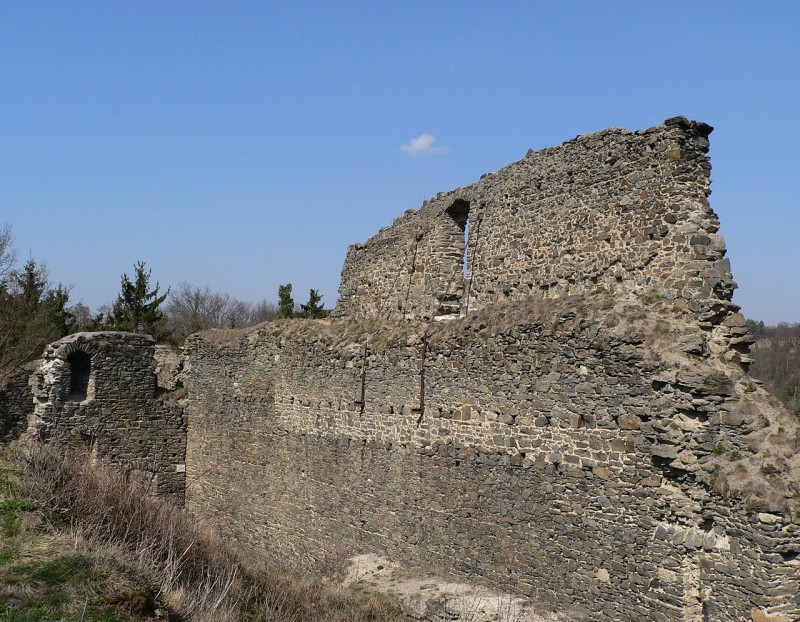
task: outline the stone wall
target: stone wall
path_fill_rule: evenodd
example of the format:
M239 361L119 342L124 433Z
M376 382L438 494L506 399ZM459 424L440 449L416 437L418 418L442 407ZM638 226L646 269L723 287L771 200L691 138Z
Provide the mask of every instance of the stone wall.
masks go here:
M678 117L643 132L614 129L580 136L557 147L529 153L524 159L485 176L472 185L439 195L415 211L410 211L364 243L350 246L343 269L336 315L356 317L429 317L479 309L497 301L581 294L600 286L613 291L646 292L653 289L704 316L703 320L721 321L727 314L734 285L723 239L716 234L720 223L708 204L710 164L707 155L710 126Z
M205 332L187 339L184 360L161 348L155 370L152 339L126 333L80 333L50 345L31 382L36 403L29 434L90 447L97 456L151 477L157 492L181 495L186 468L186 508L213 524L252 559L312 566L329 556L376 553L402 563L517 592L592 620L741 620L755 611L800 619L800 426L745 374L751 340L731 296L734 285L716 219L708 204L708 126L678 117L641 133L611 129L535 153L465 188L439 195L347 253L336 319L276 321L250 330ZM156 371L173 404L187 404L188 430L181 412L156 399Z
M734 286L715 214L709 207L708 126L679 117L645 131L606 130L539 151L464 188L441 194L348 251L334 320L277 322L243 332L213 331L187 340L188 438L188 509L220 527L248 554L311 566L327 556L370 552L525 594L557 608L585 613L588 619L739 620L754 610L800 617L800 488L797 480L799 428L746 374L751 339L731 296Z
M800 615L799 578L800 525L784 507L749 506L714 492L720 446L744 463L753 458L745 437L757 424L748 403L769 408L766 396L733 364L690 352L703 333L692 313L668 303L622 303L598 296L501 305L462 319L436 324L359 320L279 322L242 334L220 331L190 337L187 347L189 368L188 509L222 528L247 554L311 565L330 555L376 552L412 566L418 564L528 595L555 607L585 612L590 619L737 620L755 608ZM673 309L676 319L659 330L663 310Z
M3 445L20 437L27 427L29 415L33 412L33 398L29 382L31 370L27 365L7 379L0 389L0 445Z
M95 332L70 335L48 346L38 367L31 378L35 407L27 434L43 440L88 447L94 455L151 480L155 493L182 497L185 485L186 427L181 410L168 407L156 398L156 377L154 371L154 345L151 336L117 332Z

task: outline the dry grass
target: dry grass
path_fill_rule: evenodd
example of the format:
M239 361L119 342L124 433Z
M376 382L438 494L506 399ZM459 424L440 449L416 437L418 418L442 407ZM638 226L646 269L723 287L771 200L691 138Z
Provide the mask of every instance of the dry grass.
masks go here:
M68 522L76 539L114 550L157 586L157 599L163 602L182 619L200 622L245 620L255 622L388 622L405 619L394 603L380 597L360 595L332 588L320 579L299 579L283 574L256 572L242 564L221 539L211 531L197 526L178 507L147 495L146 486L129 481L120 473L91 462L86 455L67 455L53 447L34 445L17 454L24 463L24 481L46 514Z

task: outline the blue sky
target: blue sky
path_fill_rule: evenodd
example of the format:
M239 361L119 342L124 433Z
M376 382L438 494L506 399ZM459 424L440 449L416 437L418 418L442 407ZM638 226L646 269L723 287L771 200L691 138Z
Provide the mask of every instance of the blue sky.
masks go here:
M184 281L249 300L276 299L278 284L292 281L298 300L313 286L333 305L346 249L436 193L466 184L523 156L528 149L556 145L579 134L614 126L642 130L677 114L711 123L712 205L720 216L739 290L735 297L747 316L771 323L800 320L800 189L800 113L800 2L441 2L346 2L27 0L0 0L0 221L12 224L19 255L46 261L52 279L73 285L72 300L94 308L115 298L121 274L145 259L162 287Z

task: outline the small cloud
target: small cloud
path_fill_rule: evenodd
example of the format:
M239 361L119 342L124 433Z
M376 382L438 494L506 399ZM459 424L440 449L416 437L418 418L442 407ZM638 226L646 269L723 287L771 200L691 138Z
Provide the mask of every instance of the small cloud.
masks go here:
M430 134L424 133L421 135L412 139L407 143L400 146L401 151L410 156L415 156L445 153L449 150L447 147L435 145L437 138Z

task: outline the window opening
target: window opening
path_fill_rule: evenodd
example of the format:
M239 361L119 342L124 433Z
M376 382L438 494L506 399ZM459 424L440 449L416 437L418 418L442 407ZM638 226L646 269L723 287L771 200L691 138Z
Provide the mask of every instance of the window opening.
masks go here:
M451 239L451 248L459 253L460 261L454 268L451 280L444 295L440 295L440 307L436 315L446 315L460 312L464 293L464 288L469 270L468 246L470 205L468 201L461 199L456 199L445 212L457 227L460 234L460 240L457 232L453 230ZM456 278L460 284L454 291L450 289Z
M70 375L69 382L69 393L67 401L82 401L87 399L88 389L91 372L91 358L88 353L81 351L75 351L68 355L67 360Z
M468 275L468 265L469 243L469 220L467 215L467 219L464 225L464 247L462 272L463 274L464 282L466 282Z
M462 199L458 199L445 211L453 220L457 224L461 231L463 236L462 269L464 277L466 278L468 269L468 251L469 217L470 206L468 201Z

